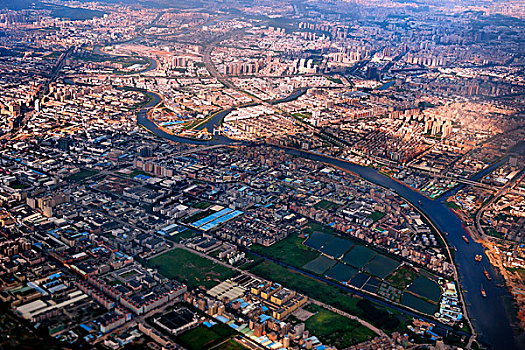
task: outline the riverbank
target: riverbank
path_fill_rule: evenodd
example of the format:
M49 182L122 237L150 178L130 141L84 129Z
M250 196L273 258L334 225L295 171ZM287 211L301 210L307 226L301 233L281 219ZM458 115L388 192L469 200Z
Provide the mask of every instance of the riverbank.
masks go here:
M354 164L344 160L314 153L310 153L300 150L284 149L287 153L336 166L354 172L367 180L391 189L403 197L426 216L435 226L439 232L447 232L446 241L456 247L455 262L468 313L472 319L472 323L479 334L478 339L496 349L520 349L515 340L510 318L506 311L504 299L511 295L505 289L496 287L496 282L486 283L483 270L492 268L489 263L482 246L476 242L465 243L462 238L466 233L461 220L440 200L432 200L406 185L380 173L377 169ZM142 109L138 117L138 122L156 135L173 141L185 143L208 145L218 144L231 145L235 142L223 136L216 135L211 141L198 141L181 138L166 134L145 117L146 112ZM486 257L481 264L474 264L473 260L476 253ZM479 289L482 284L487 294L486 298L482 297ZM493 320L498 320L497 324Z

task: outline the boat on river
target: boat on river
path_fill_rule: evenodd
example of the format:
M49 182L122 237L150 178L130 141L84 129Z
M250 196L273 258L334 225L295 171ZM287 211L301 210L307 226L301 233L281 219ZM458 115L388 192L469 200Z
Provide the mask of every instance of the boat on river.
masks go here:
M484 269L484 274L487 279L487 280L491 281L492 279L492 278L486 269Z

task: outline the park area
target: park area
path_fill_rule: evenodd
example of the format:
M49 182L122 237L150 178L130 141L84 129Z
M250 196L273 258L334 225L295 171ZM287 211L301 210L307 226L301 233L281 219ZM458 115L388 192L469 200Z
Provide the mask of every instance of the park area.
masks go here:
M177 248L148 260L152 266L158 269L159 273L168 278L174 279L187 284L191 289L202 285L208 289L229 278L234 275L234 271L212 261L180 248Z

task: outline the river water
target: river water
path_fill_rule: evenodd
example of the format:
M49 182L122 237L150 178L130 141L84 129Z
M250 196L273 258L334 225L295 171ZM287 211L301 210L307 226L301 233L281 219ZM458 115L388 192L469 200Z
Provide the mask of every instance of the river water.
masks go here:
M285 149L287 153L329 164L354 172L367 180L392 190L399 194L425 214L436 226L442 232L448 232L446 238L449 245L456 247L455 260L469 315L478 334L478 339L493 349L512 350L521 348L516 343L509 315L511 311L505 308L510 304L511 297L506 288L495 287L502 281L488 261L482 246L471 239L466 232L461 221L444 203L443 199L435 200L429 199L416 190L389 177L379 173L377 169L362 166L342 160L298 150ZM206 141L192 140L171 135L161 130L146 117L147 110L161 101L159 96L152 94L155 98L138 113L137 122L156 135L170 140L183 143L207 145L223 144L227 145L237 143L223 136L214 136L213 140ZM225 111L220 113L207 123L210 131L229 111ZM288 101L296 98L305 92L301 91L273 103ZM493 281L488 281L482 273L485 267L493 277ZM480 254L484 257L480 263L475 263L474 258L476 254ZM463 234L470 238L468 245L462 238ZM483 298L481 294L482 285L488 297Z

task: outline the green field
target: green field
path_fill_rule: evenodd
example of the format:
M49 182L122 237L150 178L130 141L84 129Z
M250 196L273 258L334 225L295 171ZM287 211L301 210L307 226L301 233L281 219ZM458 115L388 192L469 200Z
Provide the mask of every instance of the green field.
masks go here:
M234 330L227 326L222 324L217 324L210 328L203 325L201 325L178 336L175 340L189 350L196 350L209 349L217 345L231 337L235 334Z
M455 210L460 210L461 208L458 204L452 201L447 201L446 204L446 206Z
M206 288L210 288L234 275L234 271L231 270L208 259L204 258L180 248L177 248L168 252L158 256L149 261L164 276L170 278L186 283L191 289L202 285Z
M386 280L391 284L402 289L406 288L409 285L418 277L418 273L411 268L406 266L403 266L399 268L392 274Z
M133 269L134 270L130 270L124 273L119 275L120 277L125 278L131 277L137 275L138 273L137 271Z
M337 84L342 84L342 80L340 78L336 78L328 76L327 75L327 79Z
M187 229L175 235L167 236L165 237L168 239L174 242L178 243L182 241L183 239L187 239L200 235L200 233L190 228L187 228Z
M205 201L201 201L193 205L194 208L201 209L206 209L211 206L211 203Z
M249 269L251 272L263 278L277 282L286 287L347 312L363 318L369 321L378 327L389 330L397 329L400 323L398 318L390 314L385 310L377 307L367 300L359 299L337 287L329 285L317 280L268 261L265 261Z
M153 175L144 171L139 170L135 169L134 170L130 172L130 173L126 175L127 177L132 178L138 175L143 175L151 177L153 177Z
M311 334L317 336L322 342L336 347L339 349L346 348L370 339L375 336L375 333L354 320L352 320L318 306L311 304L309 305L310 311L314 311L313 307L315 307L315 315L309 318L305 322L305 328L310 331Z
M375 222L379 221L379 220L385 216L385 213L384 213L380 211L375 211L369 215L369 219L370 218Z
M321 200L321 201L315 204L314 207L317 209L324 209L329 211L333 211L339 208L339 204L329 201L325 200Z
M241 344L231 339L213 348L213 350L243 350L248 349Z
M136 64L144 65L144 64L148 63L148 59L136 56L120 56L108 54L100 54L89 51L85 51L74 55L73 58L83 61L99 63L104 62L109 62L121 64L123 68L126 68Z
M88 177L95 175L97 172L98 171L87 169L81 169L80 171L67 177L66 179L70 181L77 182L85 179Z
M253 245L250 249L256 253L267 256L271 258L285 263L295 267L301 267L318 257L319 253L312 249L302 244L303 238L298 237L298 233L293 233L286 238L268 247L265 247L261 245Z
M214 213L213 211L209 210L204 210L202 211L196 212L196 213L188 217L183 218L181 221L184 223L188 224L193 223L205 217Z

